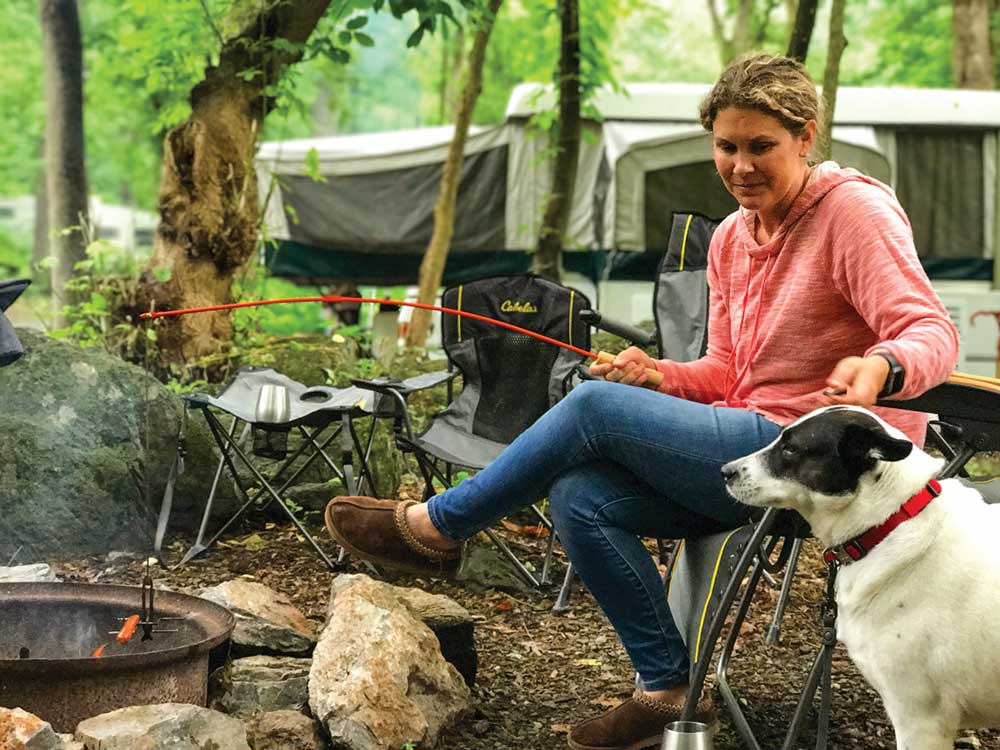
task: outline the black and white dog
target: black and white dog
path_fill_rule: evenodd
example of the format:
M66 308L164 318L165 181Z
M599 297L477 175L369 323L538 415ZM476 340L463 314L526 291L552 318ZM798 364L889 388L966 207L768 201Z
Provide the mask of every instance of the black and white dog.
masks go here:
M903 434L865 409L837 405L817 410L786 426L774 442L758 452L726 464L722 470L731 495L751 506L775 506L797 510L810 523L814 534L842 564L837 579L838 635L861 672L882 696L900 750L951 750L959 727L1000 727L1000 506L986 504L979 493L956 480L931 481L943 464L913 445Z

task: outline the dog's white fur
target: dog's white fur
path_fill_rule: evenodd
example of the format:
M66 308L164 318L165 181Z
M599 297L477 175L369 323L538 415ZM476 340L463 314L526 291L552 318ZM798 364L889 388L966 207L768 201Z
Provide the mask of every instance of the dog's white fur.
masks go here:
M881 695L901 750L951 750L958 728L1000 727L1000 505L986 505L979 493L954 479L942 480L942 493L917 516L904 522L863 559L841 567L837 578L838 636L863 675ZM731 495L749 505L794 508L808 520L816 537L828 548L844 542L886 519L940 470L942 463L916 447L902 461L878 461L874 470L862 475L856 492L842 496L823 496L795 482L769 476L763 457L777 442L729 465L739 471L729 482ZM809 414L799 420L820 419L830 407ZM905 438L898 430L879 420L892 437Z

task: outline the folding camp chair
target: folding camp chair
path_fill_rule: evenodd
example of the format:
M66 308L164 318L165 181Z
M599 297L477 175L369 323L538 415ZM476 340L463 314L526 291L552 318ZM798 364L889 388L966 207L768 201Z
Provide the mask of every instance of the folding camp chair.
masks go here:
M457 467L479 470L490 464L518 435L567 393L583 356L500 327L459 316L449 315L442 317L442 344L452 371L428 374L402 381L386 378L354 382L394 399L396 406L395 432L397 445L404 454L413 454L425 482L425 500L434 494L435 479L447 488ZM589 330L579 316L591 303L582 293L531 274L491 277L449 287L443 292L443 306L495 318L589 350ZM451 383L460 372L464 387L445 409L432 416L422 432L415 434L407 401L412 393L444 382ZM547 584L555 537L550 519L534 505L533 514L550 533L541 573L537 577L492 529L485 532L530 586Z
M359 486L371 481L368 459L375 431L371 430L367 445L363 447L355 428L355 419L377 416L377 398L371 392L355 387L339 389L322 386L307 387L269 368L250 367L241 369L220 395L190 394L184 396L187 410L197 410L202 413L219 448L220 457L205 505L197 538L177 565L182 565L208 548L254 504L262 508L274 501L330 569L337 568L284 501L282 494L316 459L322 460L333 475L343 483L348 494L356 494ZM205 539L219 482L225 467L245 502L209 539ZM154 548L159 556L171 510L174 478L183 468L183 434L161 507ZM240 460L260 487L260 492L253 493L238 471L233 456ZM269 479L257 465L262 458L281 460ZM339 438L340 465L330 458L326 450ZM297 448L289 451L288 438L293 431L301 438ZM221 422L215 411L231 415L228 430ZM360 471L355 479L353 463L355 452L360 460Z
M10 321L6 316L5 312L16 300L31 283L28 279L0 281L0 367L11 364L23 354L23 347L16 334Z

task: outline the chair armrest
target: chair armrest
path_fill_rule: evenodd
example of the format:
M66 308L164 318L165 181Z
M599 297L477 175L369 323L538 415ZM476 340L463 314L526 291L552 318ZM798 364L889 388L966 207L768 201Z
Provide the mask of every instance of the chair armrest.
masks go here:
M900 400L887 399L878 401L879 406L933 413L945 418L951 417L1000 424L1000 379L955 372L951 375L947 381L912 399Z
M623 338L640 347L646 347L654 344L656 340L655 334L649 333L635 326L611 318L607 318L597 311L593 310L585 310L580 313L581 320L592 327L603 330Z
M368 389L380 394L390 396L394 393L404 396L442 384L454 379L459 373L458 369L449 371L436 371L415 376L402 380L398 378L384 376L371 379L352 379L352 384L360 388Z

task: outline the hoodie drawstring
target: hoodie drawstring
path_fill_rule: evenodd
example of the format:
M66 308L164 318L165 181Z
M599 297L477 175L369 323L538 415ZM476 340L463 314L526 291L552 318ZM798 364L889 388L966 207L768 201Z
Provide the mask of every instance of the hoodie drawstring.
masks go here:
M727 387L724 401L728 403L747 374L754 357L759 328L761 312L764 305L764 295L768 277L772 268L773 255L768 255L765 262L755 315L750 339L749 354L743 367L737 374L733 384ZM743 328L749 296L751 277L751 256L747 254L747 265L746 282L742 304L742 308L737 341L733 343L732 360L734 365L736 364L737 344L743 337Z

